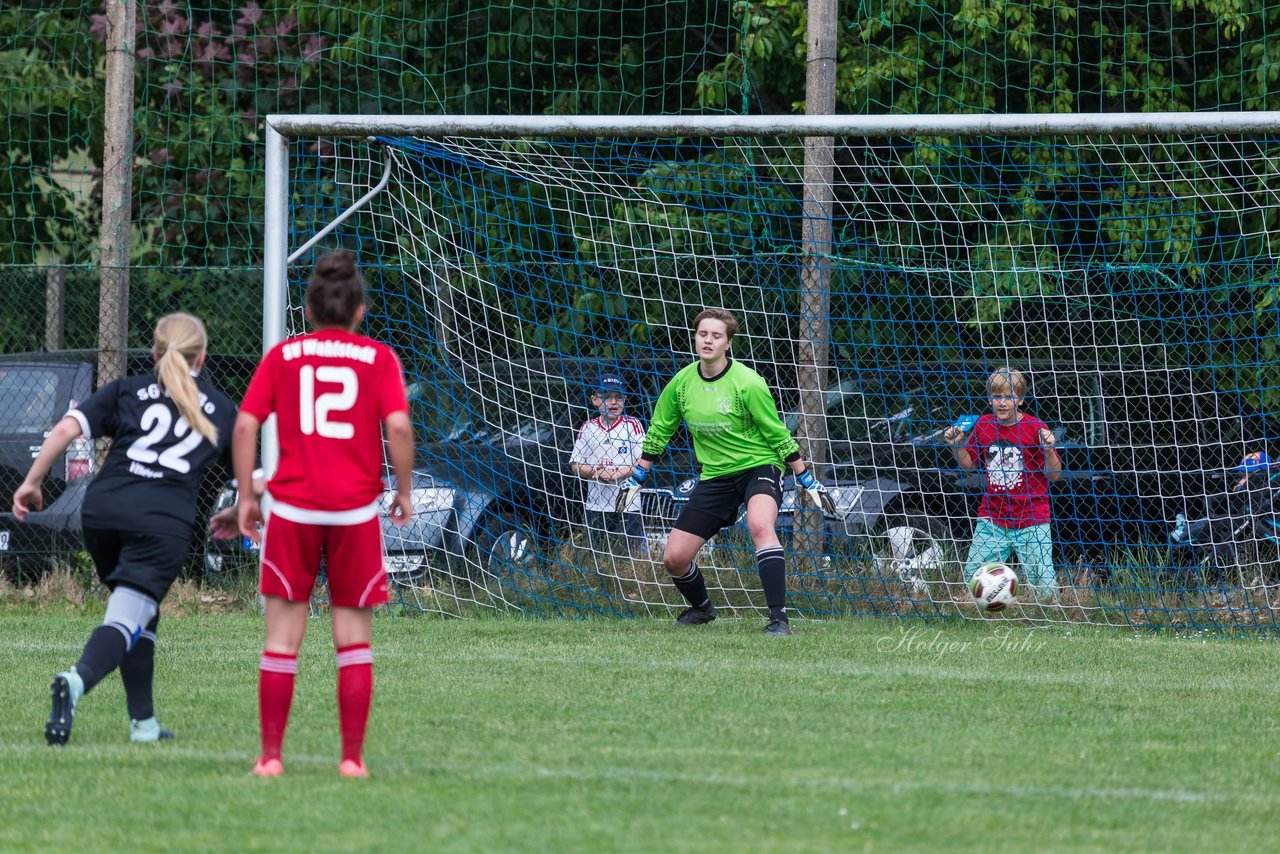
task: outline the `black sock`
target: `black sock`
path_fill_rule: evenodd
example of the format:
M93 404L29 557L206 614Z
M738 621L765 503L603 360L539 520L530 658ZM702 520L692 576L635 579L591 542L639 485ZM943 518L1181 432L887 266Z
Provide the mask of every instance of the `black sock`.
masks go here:
M153 686L155 639L154 624L141 633L132 650L127 653L119 666L121 677L125 690L128 713L133 720L146 720L154 716Z
M784 550L780 546L758 550L756 554L758 570L766 601L771 617L786 618L785 609L786 595Z
M119 666L126 654L128 647L123 633L114 626L101 624L91 635L76 666L76 671L83 681L86 694L99 682Z
M704 578L695 561L686 574L678 577L673 576L672 581L689 604L694 607L705 610L711 605Z

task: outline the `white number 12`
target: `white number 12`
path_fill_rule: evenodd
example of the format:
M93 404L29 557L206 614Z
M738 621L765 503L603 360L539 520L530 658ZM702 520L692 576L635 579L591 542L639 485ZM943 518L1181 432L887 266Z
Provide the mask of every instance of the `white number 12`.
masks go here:
M300 424L302 433L306 435L317 434L326 438L349 439L354 436L355 428L351 423L331 419L329 415L349 410L356 404L358 389L358 377L352 368L337 366L324 366L318 367L303 365L300 371ZM341 384L342 388L340 392L328 392L315 396L315 384L317 380L321 382Z

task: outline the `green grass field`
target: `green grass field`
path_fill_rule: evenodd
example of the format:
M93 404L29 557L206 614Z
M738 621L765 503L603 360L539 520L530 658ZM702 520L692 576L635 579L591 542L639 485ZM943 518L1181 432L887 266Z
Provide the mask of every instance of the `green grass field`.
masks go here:
M534 851L782 850L1266 850L1280 825L1280 748L1276 725L1280 648L1274 640L1132 635L1112 630L1030 631L1000 622L930 624L883 619L800 623L792 639L763 638L757 621L724 620L696 630L679 630L668 621L378 618L375 638L377 690L366 756L370 780L339 780L333 656L326 619L313 619L302 659L283 779L259 780L247 774L256 753L256 665L263 630L257 618L234 614L169 618L162 625L156 700L162 721L179 734L175 743L130 746L120 681L114 675L82 702L69 747L47 748L43 738L49 676L73 662L97 619L83 615L0 614L0 791L0 850L219 849Z

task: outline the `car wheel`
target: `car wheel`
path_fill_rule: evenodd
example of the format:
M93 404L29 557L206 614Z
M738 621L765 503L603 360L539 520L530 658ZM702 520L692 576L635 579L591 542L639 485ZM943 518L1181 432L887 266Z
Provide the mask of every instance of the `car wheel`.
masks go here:
M258 565L258 552L221 552L214 550L209 550L204 553L204 579L211 584L219 586L232 585L245 574L256 573Z
M475 534L475 553L485 585L495 581L501 585L524 589L529 586L529 576L535 570L537 562L536 541L530 526L515 514L505 510L486 513Z
M877 551L877 561L881 577L886 579L895 578L910 586L913 593L920 594L927 592L929 580L941 580L952 549L952 540L949 528L945 520L918 513L904 513L889 516L880 531L880 542Z

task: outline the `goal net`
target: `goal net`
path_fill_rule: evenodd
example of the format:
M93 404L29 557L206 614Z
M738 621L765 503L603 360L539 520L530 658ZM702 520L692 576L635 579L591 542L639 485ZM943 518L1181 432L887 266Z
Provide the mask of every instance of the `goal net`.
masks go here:
M268 175L269 285L284 293L283 334L302 332L301 295L315 253L340 246L356 251L369 285L369 333L395 345L405 365L419 447L411 527L385 526L388 569L402 604L455 615L502 608L547 614L673 614L684 606L661 562L666 537L698 476L698 463L683 429L654 469L633 520L596 513L602 491L570 471L574 451L599 469L630 463L627 415L646 425L663 384L693 359L690 320L704 307L728 307L742 322L731 353L769 381L782 418L835 495L837 512L825 517L786 488L777 525L787 553L789 607L800 616L863 614L1158 626L1275 627L1280 598L1280 456L1271 414L1280 398L1276 328L1280 139L1269 115L965 117L775 119L552 120L272 118L276 176ZM946 433L994 411L987 378L1009 367L1027 379L1019 417L1044 421L1063 470L1050 482L1045 449L1007 429L971 446L978 470L961 470ZM754 550L742 516L706 545L699 562L721 614L764 613ZM976 564L1003 560L1019 576L1018 604L994 616L973 606L967 581ZM283 258L380 185L385 187L284 270ZM622 386L625 412L601 411L602 389ZM1044 539L1038 499L1047 483L1051 541Z

